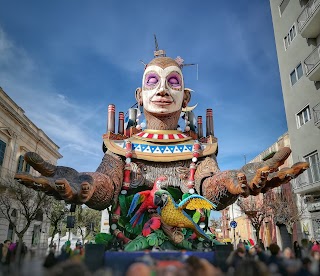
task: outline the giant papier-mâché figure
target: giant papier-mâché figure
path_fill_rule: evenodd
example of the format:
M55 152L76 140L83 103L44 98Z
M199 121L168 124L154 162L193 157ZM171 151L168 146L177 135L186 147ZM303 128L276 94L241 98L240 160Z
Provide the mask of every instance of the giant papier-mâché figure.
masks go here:
M139 108L142 108L146 123L146 128L142 130L134 126L124 130L123 123L123 112L119 113L119 131L115 134L114 121L114 105L109 105L108 132L103 136L105 153L101 163L95 172L79 172L72 168L52 165L46 162L38 154L29 152L25 154L25 160L36 170L42 174L39 178L26 174L18 174L14 177L28 187L42 191L58 199L62 199L69 203L85 204L91 208L99 210L112 206L112 232L126 243L131 240L124 235L124 223L118 223L120 216L129 217L134 214L135 207L142 201L135 201L136 206L132 206L128 215L128 209L124 210L124 205L131 205L130 201L122 205L126 198L144 190L155 188L152 197L156 191L156 182L159 189L178 189L185 194L199 194L217 206L215 210L221 210L236 201L239 196L259 195L296 177L308 168L308 164L303 162L294 164L291 168L278 170L291 153L289 147L283 147L271 158L263 162L249 163L236 170L220 171L217 163L216 156L218 151L217 140L213 133L212 110L207 108L206 121L206 137L202 136L202 121L199 115L197 133L187 126L185 133L177 129L182 110L188 115L188 106L192 90L185 88L182 70L184 61L180 58L175 60L165 56L164 51L155 51L155 58L145 65L142 82L142 87L136 90L135 95ZM155 207L152 203L149 210L145 209L151 220L147 223L152 231L159 228L159 222L163 224L163 228L168 235L174 232L157 214L151 211ZM152 229L153 222L158 222L156 227ZM182 238L178 238L175 242L181 242ZM131 218L131 222L140 223ZM201 203L197 208L201 209Z

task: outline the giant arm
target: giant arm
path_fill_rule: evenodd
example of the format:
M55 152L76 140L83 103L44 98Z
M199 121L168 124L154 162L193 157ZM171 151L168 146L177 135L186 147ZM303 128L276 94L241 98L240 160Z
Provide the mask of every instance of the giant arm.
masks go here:
M26 153L25 160L42 175L37 177L24 173L18 173L15 177L18 181L26 186L53 196L57 199L64 200L69 203L84 204L94 209L102 210L111 205L116 204L122 187L125 164L122 157L107 150L96 172L78 172L72 168L52 165L44 161L38 154L30 152ZM198 193L217 205L216 209L220 210L235 202L239 196L245 197L262 193L287 182L296 177L309 167L307 162L296 163L290 168L278 169L290 155L291 150L286 147L281 149L271 158L263 162L249 163L238 170L219 171L215 155L203 158L199 162L195 174L195 188ZM134 160L131 173L132 177L131 187L136 187L141 184L151 188L156 175L168 174L167 185L179 187L184 192L188 192L187 186L189 170L189 162L182 161L158 163L141 160Z
M18 181L26 186L53 196L59 200L64 200L68 203L85 204L93 209L102 210L116 202L122 185L124 164L120 156L107 151L104 156L101 163L95 172L79 172L69 167L59 166L55 166L46 162L37 154L33 152L26 153L24 157L26 162L41 174L41 176L36 177L26 173L18 173L14 176Z

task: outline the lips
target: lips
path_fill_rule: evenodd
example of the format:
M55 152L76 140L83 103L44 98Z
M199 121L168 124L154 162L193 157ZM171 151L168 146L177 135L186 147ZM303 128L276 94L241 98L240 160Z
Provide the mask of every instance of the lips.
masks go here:
M151 101L153 104L158 105L164 106L165 105L171 105L169 104L173 103L173 101L168 99L159 99Z

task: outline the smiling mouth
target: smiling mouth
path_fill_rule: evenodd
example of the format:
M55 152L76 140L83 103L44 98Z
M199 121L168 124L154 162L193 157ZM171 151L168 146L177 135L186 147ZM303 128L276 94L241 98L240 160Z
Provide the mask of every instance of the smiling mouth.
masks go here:
M153 104L162 106L169 105L173 103L173 101L165 99L161 99L163 100L158 100L152 101Z

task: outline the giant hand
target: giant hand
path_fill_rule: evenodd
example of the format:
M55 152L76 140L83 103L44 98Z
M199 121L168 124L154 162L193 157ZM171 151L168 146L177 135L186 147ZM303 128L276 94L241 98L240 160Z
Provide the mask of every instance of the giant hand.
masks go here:
M246 197L250 195L257 195L260 193L264 193L273 188L289 182L291 179L295 178L309 167L308 163L304 162L295 163L291 168L285 168L278 170L279 166L283 165L291 152L290 148L284 147L277 152L272 158L262 162L248 163L239 170L230 170L217 173L212 159L207 158L198 166L195 178L195 185L197 192L217 205L217 210L220 210L235 202L239 196Z
M58 199L62 199L67 202L79 204L85 204L90 207L99 210L103 210L117 200L122 184L124 164L120 157L110 152L106 152L101 164L96 171L91 173L85 172L80 173L69 167L59 166L55 166L46 162L37 154L32 152L27 152L24 157L26 162L32 166L37 171L42 175L38 177L36 177L26 173L17 173L14 178L26 186L53 196Z

